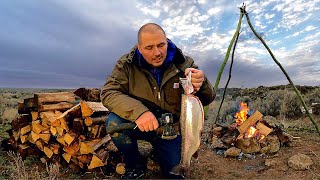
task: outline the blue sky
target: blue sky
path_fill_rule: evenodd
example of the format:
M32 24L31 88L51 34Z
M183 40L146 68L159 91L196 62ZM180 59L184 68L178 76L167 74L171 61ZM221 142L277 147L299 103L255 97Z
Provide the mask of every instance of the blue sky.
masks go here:
M197 65L204 70L210 81L214 84L220 67L223 61L229 44L236 29L240 13L239 9L244 1L251 21L256 31L260 34L289 75L295 84L320 86L320 0L271 0L259 1L255 0L243 1L219 0L112 0L48 0L44 1L36 0L21 1L15 0L0 0L0 7L0 87L64 88L95 87L101 87L112 70L117 59L129 51L137 42L136 34L140 26L149 22L155 22L163 27L168 37L186 54L194 58ZM239 41L236 49L230 87L252 87L288 84L287 80L259 40L255 38L244 17ZM220 80L220 87L224 87L228 74L230 59Z

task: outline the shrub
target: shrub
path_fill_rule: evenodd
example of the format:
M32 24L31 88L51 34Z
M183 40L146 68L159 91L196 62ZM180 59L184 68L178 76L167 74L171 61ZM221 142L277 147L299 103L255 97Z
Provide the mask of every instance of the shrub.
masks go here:
M301 115L301 111L300 108L301 104L296 93L293 91L289 91L285 90L284 96L281 107L281 115L283 115L289 118L297 117L297 116Z
M8 122L12 122L12 119L13 121L16 117L17 119L18 113L17 109L13 108L5 108L1 117L2 121L2 123Z
M311 103L316 103L314 102L319 103L320 103L320 88L316 88L318 89L314 89L311 93L307 94L305 98L306 100L307 105L311 105Z
M265 115L277 116L280 115L281 111L281 107L284 96L284 90L275 90L273 91L269 91L266 96L266 97L263 101L262 106L266 108L265 111Z

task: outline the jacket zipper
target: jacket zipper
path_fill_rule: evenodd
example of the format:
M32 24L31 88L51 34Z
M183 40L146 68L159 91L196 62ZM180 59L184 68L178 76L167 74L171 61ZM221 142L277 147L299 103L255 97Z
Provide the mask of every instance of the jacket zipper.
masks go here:
M161 98L161 94L159 90L158 92L158 99L160 102Z

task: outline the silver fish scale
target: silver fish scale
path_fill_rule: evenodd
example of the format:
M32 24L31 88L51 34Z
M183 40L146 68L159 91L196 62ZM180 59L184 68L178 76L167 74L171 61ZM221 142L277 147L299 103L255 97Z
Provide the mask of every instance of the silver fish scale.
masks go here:
M182 140L181 155L181 160L180 165L184 169L183 176L188 175L190 172L190 162L193 155L198 149L200 145L201 137L201 132L203 127L204 121L204 116L203 107L200 101L196 96L190 94L188 95L184 95L184 93L182 96L181 113L180 121Z

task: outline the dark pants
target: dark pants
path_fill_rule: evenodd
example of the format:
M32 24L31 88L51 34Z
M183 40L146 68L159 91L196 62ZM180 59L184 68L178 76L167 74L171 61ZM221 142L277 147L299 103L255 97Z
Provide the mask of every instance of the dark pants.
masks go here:
M169 140L161 139L160 135L158 135L155 131L147 132L141 132L138 127L134 130L126 130L119 133L115 133L110 137L120 152L123 154L125 163L128 168L135 168L139 159L140 155L137 144L137 140L145 140L151 143L153 147L156 157L158 157L161 168L165 176L169 177L169 173L171 169L175 166L180 163L181 155L181 136L179 136L173 140ZM106 123L106 126L115 126L122 123L126 123L131 122L120 117L114 113L109 113Z

